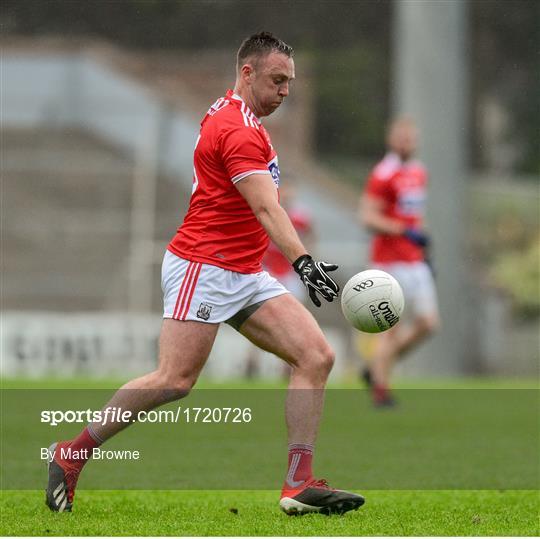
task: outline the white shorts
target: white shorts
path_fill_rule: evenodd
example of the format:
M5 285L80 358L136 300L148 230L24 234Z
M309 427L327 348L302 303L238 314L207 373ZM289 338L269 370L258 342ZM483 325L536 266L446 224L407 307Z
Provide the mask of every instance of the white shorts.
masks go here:
M265 271L254 274L243 274L207 264L189 261L179 257L167 250L164 257L162 267L162 288L164 296L164 317L179 320L190 320L209 323L219 323L229 320L242 310L253 305L288 292L283 285Z
M401 263L381 264L376 264L372 267L385 271L395 277L400 284L403 290L405 299L405 315L426 316L438 314L438 303L434 280L432 273L428 265L424 262L415 262L409 263L399 262Z

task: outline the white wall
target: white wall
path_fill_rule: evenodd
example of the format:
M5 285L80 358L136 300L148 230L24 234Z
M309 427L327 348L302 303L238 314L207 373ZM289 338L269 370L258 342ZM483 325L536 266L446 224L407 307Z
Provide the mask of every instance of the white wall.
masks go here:
M85 377L101 378L112 377L120 379L131 378L154 370L157 363L157 341L162 319L155 315L128 316L124 313L72 313L68 314L44 312L7 312L2 314L1 337L1 365L0 374L5 377L50 377L54 378ZM215 380L240 379L244 376L250 343L229 326L223 323L203 374L205 378ZM265 353L260 355L258 362L258 376L268 379L278 379L282 374L282 363L274 356ZM341 378L345 371L345 351L339 334L331 328L326 328L325 332L338 355L332 377Z

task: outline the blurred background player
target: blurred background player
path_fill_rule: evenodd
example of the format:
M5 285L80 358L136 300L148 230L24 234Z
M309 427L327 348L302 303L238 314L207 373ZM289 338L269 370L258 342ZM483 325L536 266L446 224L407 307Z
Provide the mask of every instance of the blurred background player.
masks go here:
M399 117L390 124L387 134L388 152L372 171L368 179L360 204L360 215L362 223L373 233L370 255L370 267L379 268L393 275L402 286L405 297L405 312L402 321L393 328L376 336L370 366L365 368L363 376L367 384L371 387L374 404L378 406L390 406L395 403L389 391L391 373L396 361L431 335L439 327L439 317L436 293L432 271L426 260L426 251L429 247L430 239L424 228L424 215L428 178L425 166L413 157L417 149L418 133L414 121L408 117Z

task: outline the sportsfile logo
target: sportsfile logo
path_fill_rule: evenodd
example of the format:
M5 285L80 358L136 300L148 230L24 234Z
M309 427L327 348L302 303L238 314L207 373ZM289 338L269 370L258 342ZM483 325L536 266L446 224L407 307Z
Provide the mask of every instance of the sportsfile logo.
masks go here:
M369 304L369 309L376 323L380 330L384 330L395 325L399 320L399 316L394 312L390 306L389 302L384 301L377 304Z
M186 407L178 406L174 409L164 410L164 409L134 412L113 406L98 410L42 410L40 414L40 421L54 427L64 423L98 423L104 426L113 423L167 423L248 423L252 421L252 408L228 407Z

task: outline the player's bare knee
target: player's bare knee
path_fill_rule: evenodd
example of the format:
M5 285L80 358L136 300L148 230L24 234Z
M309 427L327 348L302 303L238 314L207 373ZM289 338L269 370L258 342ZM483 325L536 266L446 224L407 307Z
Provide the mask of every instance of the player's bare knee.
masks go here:
M418 326L421 332L426 336L432 335L438 331L440 327L440 322L438 316L430 316L428 317L423 317L418 320Z
M440 329L440 321L437 317L436 319L432 320L429 325L429 330L430 334L432 334L438 332Z
M334 364L335 360L335 354L332 348L326 343L326 344L320 346L315 349L312 349L310 353L310 368L316 372L320 373L329 374Z
M174 398L174 400L182 399L188 395L195 384L195 380L187 378L181 378L177 379L174 379L167 389Z
M384 341L392 342L392 343L396 342L399 338L399 336L401 329L399 325L394 326L388 330L379 334L378 335L379 340Z
M195 384L196 378L185 376L173 375L158 371L157 376L157 385L161 391L164 402L170 402L184 398L188 395Z
M316 373L318 375L323 374L327 376L333 367L335 356L331 347L323 341L323 342L313 346L305 346L302 351L296 354L291 364L294 370L298 372L302 372L308 375Z
M334 365L335 361L335 353L332 348L328 346L324 353L323 354L323 363L322 365L325 371L329 374L331 371Z
M190 388L183 386L177 387L171 387L163 388L162 391L164 402L167 403L182 399L186 397L190 392Z

